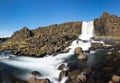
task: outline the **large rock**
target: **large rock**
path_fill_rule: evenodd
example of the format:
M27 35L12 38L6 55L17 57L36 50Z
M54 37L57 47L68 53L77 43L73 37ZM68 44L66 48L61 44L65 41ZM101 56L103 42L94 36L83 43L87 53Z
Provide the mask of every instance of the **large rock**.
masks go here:
M92 43L91 46L91 48L96 49L103 48L103 46L104 48L103 43Z
M61 81L64 77L68 76L68 71L61 71L59 75L59 81Z
M76 47L74 51L74 54L77 55L81 54L83 52L81 47Z
M116 75L113 75L112 78L111 78L114 83L120 83L120 76Z
M92 69L88 67L87 67L83 69L81 73L81 74L86 75L88 75L92 73Z
M32 75L36 76L40 76L41 75L38 71L34 71L33 70Z
M82 83L86 83L87 77L85 75L79 74L76 79L77 81L77 83L80 83L78 82Z
M69 73L69 78L72 79L76 79L77 75L81 74L80 73L80 70L74 70Z
M34 77L32 77L28 79L28 83L50 83L50 80L46 78L44 79L38 79Z
M58 70L64 70L65 66L65 64L61 64L60 66L59 64Z
M82 53L78 55L80 56L77 57L77 59L83 60L87 60L87 55Z

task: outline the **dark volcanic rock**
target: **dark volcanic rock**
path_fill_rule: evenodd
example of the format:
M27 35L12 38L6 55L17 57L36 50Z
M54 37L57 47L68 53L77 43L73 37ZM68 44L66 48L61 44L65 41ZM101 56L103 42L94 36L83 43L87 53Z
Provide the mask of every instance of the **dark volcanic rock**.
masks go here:
M68 71L61 71L59 75L59 81L61 81L64 77L68 76Z
M58 68L58 70L63 70L65 68L65 64L61 64Z
M1 43L7 40L7 38L0 38L0 43Z
M38 71L34 71L33 70L32 75L39 76L41 75Z

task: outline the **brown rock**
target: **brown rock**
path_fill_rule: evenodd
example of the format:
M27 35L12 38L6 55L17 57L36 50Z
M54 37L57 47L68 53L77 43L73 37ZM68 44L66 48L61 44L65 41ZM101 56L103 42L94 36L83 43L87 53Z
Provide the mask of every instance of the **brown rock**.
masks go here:
M109 83L113 83L114 82L110 80Z
M113 75L112 78L111 78L114 83L120 83L120 76L116 75Z
M28 79L28 83L37 83L37 79L34 77L32 77Z
M77 55L78 55L83 52L81 47L77 47L76 49L75 47L74 54Z
M110 52L107 52L107 55L112 55L114 53Z
M34 71L33 70L32 75L39 76L41 75L38 71Z
M86 55L82 53L78 55L80 56L76 57L81 60L87 60L87 55Z
M38 79L34 77L32 77L28 79L28 83L50 83L50 80L46 78L44 79Z
M101 43L92 43L91 46L92 48L97 49L99 48L103 48L103 44Z
M63 51L63 53L68 53L69 51L70 50L65 48Z
M87 75L91 73L92 73L92 69L88 67L87 67L83 69L81 73L85 75Z
M82 83L86 83L87 78L86 77L85 75L79 74L76 79L77 81L77 83L82 82Z
M80 74L80 70L74 70L70 72L69 77L71 79L75 79L77 76L78 75Z

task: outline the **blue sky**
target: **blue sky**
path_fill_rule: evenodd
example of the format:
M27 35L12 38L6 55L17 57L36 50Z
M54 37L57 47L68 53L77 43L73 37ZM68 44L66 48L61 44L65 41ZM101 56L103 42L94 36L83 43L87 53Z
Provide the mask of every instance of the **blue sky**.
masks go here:
M92 20L97 17L99 17L102 13L102 12L106 11L110 13L110 14L114 14L120 16L120 0L0 0L0 37L10 36L13 32L20 29L25 26L26 26L31 29L34 29L40 26L46 26L52 24L59 24L64 22L79 21L87 21Z

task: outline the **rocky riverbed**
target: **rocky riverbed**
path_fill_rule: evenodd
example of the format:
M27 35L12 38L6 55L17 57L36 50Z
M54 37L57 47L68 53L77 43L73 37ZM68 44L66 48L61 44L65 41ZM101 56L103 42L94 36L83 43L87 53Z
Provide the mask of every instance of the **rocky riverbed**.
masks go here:
M75 48L73 56L72 55L69 59L65 59L64 63L58 66L57 69L61 71L59 74L59 78L57 80L61 83L119 83L120 81L120 65L119 67L120 59L120 45L117 45L107 46L102 43L93 43L93 47L90 48L89 51L85 50L87 51L81 50L83 49L79 47ZM41 76L41 74L42 72L34 70L30 72L33 76L27 79L27 81L19 79L16 75L13 74L13 70L20 74L27 72L25 70L23 73L23 70L9 66L4 67L1 64L1 68L3 67L5 69L1 69L0 70L0 71L2 75L6 74L6 76L2 77L0 77L1 81L7 78L6 82L4 83L8 83L9 79L12 83L51 83L51 80L48 78L44 78L40 79L37 77ZM56 57L58 56L60 55L56 55ZM7 70L9 67L9 71ZM21 61L23 60L21 59L20 59ZM9 62L10 64L12 63L10 62ZM51 70L50 70L51 72L53 71ZM8 72L8 74L5 73ZM37 58L36 61L37 63ZM66 63L68 64L63 64ZM32 68L32 63L31 66ZM64 80L65 78L65 82ZM18 59L19 61L19 58Z

